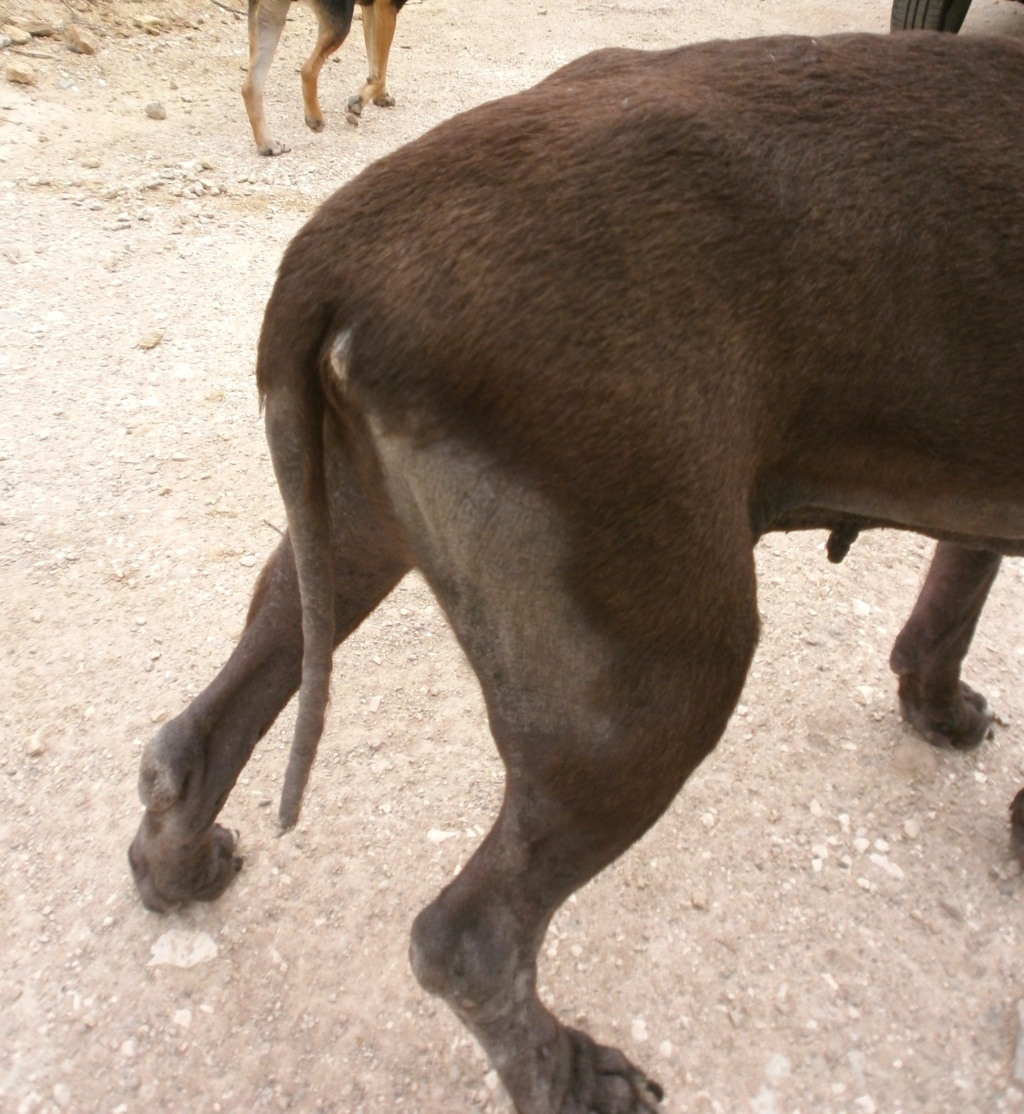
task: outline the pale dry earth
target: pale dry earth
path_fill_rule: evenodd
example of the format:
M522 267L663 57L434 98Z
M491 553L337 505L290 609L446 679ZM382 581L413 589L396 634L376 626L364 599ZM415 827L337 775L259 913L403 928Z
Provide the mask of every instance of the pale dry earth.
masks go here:
M313 43L312 15L296 8L270 77L270 125L293 151L274 162L256 156L240 101L245 21L205 0L57 4L0 0L0 24L74 20L98 39L96 56L71 54L55 36L1 52L0 63L32 66L35 85L0 82L0 998L0 1111L505 1111L510 1107L481 1055L445 1008L421 993L405 959L410 920L463 863L495 814L502 782L475 681L422 582L409 578L338 654L329 722L298 831L279 839L275 813L291 720L287 712L258 749L222 816L240 830L246 868L221 901L160 918L139 905L124 856L140 815L135 774L143 741L213 678L241 628L252 581L284 522L258 414L251 367L261 314L283 246L321 199L368 163L456 111L526 86L580 53L603 45L664 46L715 36L887 29L888 4L879 0L812 2L410 0L401 16L392 66L393 111L368 109L358 130L343 125L343 105L365 70L358 29L322 81L329 128L318 137L303 128L296 70ZM1007 804L1024 780L1024 570L1007 561L969 656L968 675L1000 711L995 738L971 755L931 750L900 724L886 657L920 584L932 545L911 536L864 536L840 568L826 564L821 535L769 538L758 550L764 635L741 705L721 745L646 839L560 911L544 949L543 992L563 1017L622 1047L666 1086L666 1112L1022 1112L1024 1092L1012 1079L1024 988L1024 879L1007 851ZM1024 34L1024 10L999 0L977 0L964 31ZM151 965L155 942L171 929L199 948L195 966ZM146 116L151 101L163 103L166 120ZM153 35L132 20L158 15Z

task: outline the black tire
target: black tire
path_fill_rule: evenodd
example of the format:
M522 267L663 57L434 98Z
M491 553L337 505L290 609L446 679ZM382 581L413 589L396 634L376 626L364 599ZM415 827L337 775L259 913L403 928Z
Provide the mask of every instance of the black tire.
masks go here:
M891 15L890 30L920 29L957 33L963 23L972 0L894 0Z

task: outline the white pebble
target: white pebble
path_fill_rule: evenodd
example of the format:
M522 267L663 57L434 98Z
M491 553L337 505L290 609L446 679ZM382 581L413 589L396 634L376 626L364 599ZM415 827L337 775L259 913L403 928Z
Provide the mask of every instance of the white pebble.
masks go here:
M643 1018L635 1018L631 1027L631 1033L634 1040L638 1043L645 1043L648 1039L648 1033L646 1023Z

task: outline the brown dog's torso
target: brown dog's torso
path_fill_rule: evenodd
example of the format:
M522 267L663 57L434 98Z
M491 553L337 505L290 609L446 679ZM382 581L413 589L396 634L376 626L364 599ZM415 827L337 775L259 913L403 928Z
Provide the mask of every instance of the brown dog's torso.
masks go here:
M476 442L550 491L573 515L581 491L599 491L609 516L638 503L685 511L708 496L742 498L752 534L787 526L892 523L947 537L981 538L1017 553L1024 538L1024 335L1018 297L1024 282L1024 51L1013 42L909 36L886 41L854 36L825 40L777 39L701 46L653 56L614 50L583 58L521 96L464 114L370 169L326 204L290 249L297 275L321 274L314 296L326 296L338 325L354 324L352 393L394 426ZM514 182L495 181L498 166L514 166Z

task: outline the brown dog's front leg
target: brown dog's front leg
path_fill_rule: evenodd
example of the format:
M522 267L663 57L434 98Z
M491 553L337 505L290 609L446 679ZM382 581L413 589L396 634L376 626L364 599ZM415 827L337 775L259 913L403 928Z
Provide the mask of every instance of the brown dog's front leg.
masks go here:
M986 599L999 568L1001 557L993 552L967 549L949 542L940 542L914 610L895 642L889 664L899 678L899 697L903 717L932 743L968 748L978 745L988 732L993 717L985 698L960 680L960 671Z

